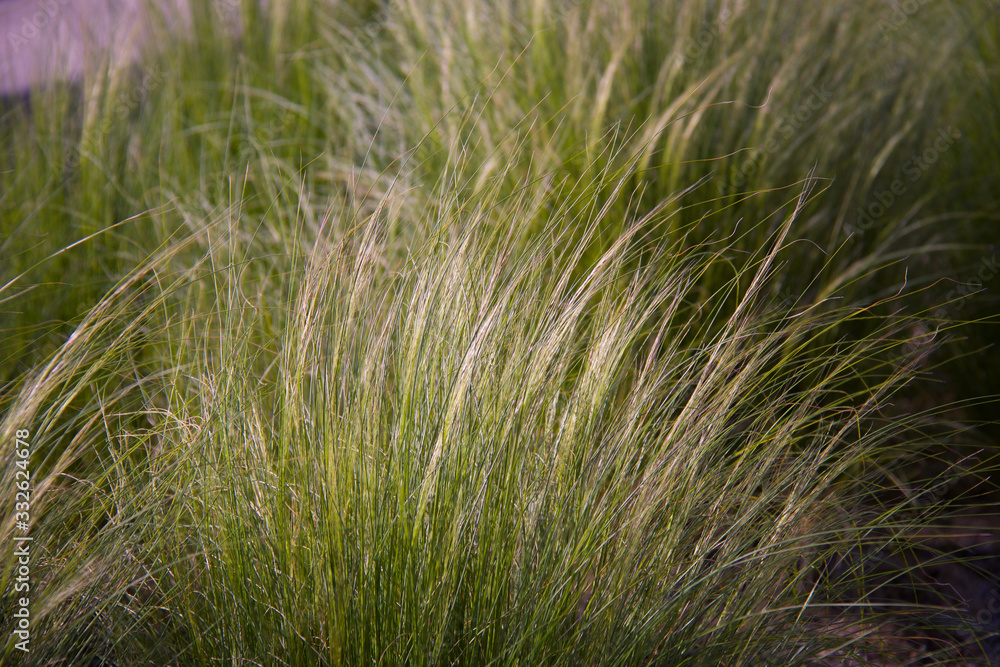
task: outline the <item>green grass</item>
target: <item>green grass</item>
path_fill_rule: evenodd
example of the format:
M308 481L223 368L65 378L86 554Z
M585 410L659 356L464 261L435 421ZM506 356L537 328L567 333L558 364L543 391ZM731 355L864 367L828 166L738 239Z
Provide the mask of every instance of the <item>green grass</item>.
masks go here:
M892 621L905 630L911 611L844 596L874 586L860 563L827 577L831 563L861 549L891 549L945 508L927 500L960 473L911 480L898 461L934 457L940 447L990 449L997 380L990 370L999 277L979 273L993 255L998 211L998 28L989 3L920 3L898 27L891 3L563 2L308 3L290 0L263 14L244 2L242 37L229 36L207 6L190 41L176 40L130 72L93 71L81 91L65 86L35 94L29 107L10 105L0 118L0 433L7 444L19 428L31 432L32 653L25 659L8 636L3 659L33 664L83 663L100 654L122 665L495 664L808 665L833 651L879 665L879 633L842 632L844 624ZM13 610L15 555L3 552L2 605ZM15 453L5 446L3 484L14 493ZM19 536L12 512L3 534Z

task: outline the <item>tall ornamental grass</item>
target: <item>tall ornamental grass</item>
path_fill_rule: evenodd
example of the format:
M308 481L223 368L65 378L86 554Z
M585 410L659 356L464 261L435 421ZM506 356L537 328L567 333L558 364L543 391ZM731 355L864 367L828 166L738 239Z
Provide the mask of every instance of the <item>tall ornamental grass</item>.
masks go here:
M632 219L616 243L588 264L582 254L607 213L556 225L526 242L516 223L543 203L539 196L498 197L499 187L485 190L474 207L442 199L422 242L394 261L392 193L368 215L333 209L304 258L292 253L268 290L286 295L283 327L270 336L268 308L246 294L246 276L271 260L240 252L224 223L160 250L98 304L51 359L26 378L3 421L4 434L31 424L36 451L48 452L35 493L37 652L50 659L101 654L128 664L258 663L263 664L800 664L843 645L865 647L864 633L845 642L832 622L817 630L814 618L836 599L835 581L815 576L831 556L868 544L882 545L921 513L909 499L876 505L880 463L893 454L895 428L877 425L876 412L909 377L923 347L900 333L907 321L883 322L878 336L826 344L826 332L871 315L855 305L778 311L765 299L779 255L811 194L809 180L783 210L780 231L725 288L705 296L698 291L698 278L726 259L727 242L697 246L653 244L638 236L670 222L669 205ZM875 385L858 371L887 356L896 362ZM179 271L169 267L192 246L204 248L200 262Z
M58 86L3 109L0 118L0 437L8 444L22 428L31 432L32 652L25 658L8 635L0 651L11 664L86 664L96 656L121 665L481 665L729 665L886 664L888 638L927 634L927 608L876 604L881 583L871 566L944 510L931 500L957 476L957 463L929 480L902 474L898 464L951 446L991 444L973 425L991 407L976 341L989 341L994 297L973 285L997 216L995 117L997 27L987 3L926 3L899 23L893 3L553 2L311 3L273 0L267 12L245 2L238 35L225 28L211 6L197 8L196 31L125 72L95 68L80 87ZM955 398L906 413L932 373L947 380ZM13 611L15 554L1 550L0 605ZM15 488L15 452L3 448L2 488ZM968 421L942 419L955 400ZM957 646L923 655L943 665ZM11 513L2 535L21 534Z

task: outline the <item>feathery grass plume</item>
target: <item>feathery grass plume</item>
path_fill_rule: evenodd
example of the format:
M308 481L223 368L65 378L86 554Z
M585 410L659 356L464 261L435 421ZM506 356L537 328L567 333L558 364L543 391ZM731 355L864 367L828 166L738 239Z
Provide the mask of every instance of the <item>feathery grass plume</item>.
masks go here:
M155 338L171 326L165 310L173 292L186 286L197 272L197 266L171 272L171 263L200 239L191 235L166 245L117 285L75 325L74 331L44 363L21 376L6 399L4 415L0 425L5 441L12 441L16 430L29 431L31 565L28 597L31 601L32 659L51 660L103 652L131 633L132 621L128 616L108 616L107 608L149 586L151 576L137 546L151 544L160 502L165 502L155 474L160 463L156 454L162 438L145 435L154 427L161 433L172 427L162 410L165 392L182 384L181 369L163 365ZM18 558L4 552L4 591L14 591L10 578ZM15 469L12 449L5 449L4 480L12 487ZM4 534L10 536L15 529L13 513L4 524ZM3 649L9 660L16 654L13 638ZM18 288L10 283L0 290L0 295ZM136 610L141 620L153 608Z
M885 600L882 562L905 552L908 536L942 508L920 504L958 472L922 481L902 476L896 460L975 438L929 411L893 417L891 402L941 363L942 344L966 335L934 281L979 261L996 204L990 123L996 30L981 3L926 5L893 32L880 28L881 0L849 6L730 2L441 2L278 4L274 14L245 5L241 37L225 34L208 7L200 7L192 41L176 40L139 77L118 71L56 104L4 113L0 170L0 281L3 436L30 427L34 438L33 660L83 662L99 655L122 664L523 664L804 665L837 658L882 665L882 625L917 634L929 603ZM951 125L960 132L899 195L892 186ZM985 85L966 95L953 82L974 74ZM4 450L4 483L13 480L13 454ZM885 210L859 227L873 200ZM918 568L900 557L897 579Z
M866 492L859 469L879 454L890 432L865 429L874 410L910 372L905 365L863 393L852 389L859 361L899 344L894 322L878 337L817 348L820 332L865 313L851 308L786 317L777 327L761 303L783 241L809 195L807 188L770 245L728 287L704 298L696 291L698 277L724 258L724 247L636 243L638 233L669 223L669 208L634 217L619 240L589 264L579 252L553 255L576 223L557 223L525 246L516 223L532 200L484 197L470 210L460 199L441 200L431 235L401 263L390 264L391 191L370 215L327 222L348 231L337 240L317 240L306 264L284 275L295 297L272 351L251 344L260 320L238 287L246 263L221 262L186 288L193 294L209 284L217 302L206 320L202 303L166 288L124 332L172 305L181 321L156 333L184 366L160 368L162 408L142 410L150 426L114 432L100 393L78 409L88 441L122 436L144 455L101 460L82 472L92 480L61 486L105 506L108 517L52 544L54 553L73 548L62 582L43 595L52 627L81 627L75 638L100 622L129 634L107 639L119 654L147 659L226 659L351 664L373 659L402 664L456 662L721 664L807 659L834 639L804 624L823 584L803 595L802 584L816 558L895 521L903 505L852 525L832 509L861 502ZM113 293L84 321L51 364L81 379L57 381L51 371L26 381L6 424L31 418L28 399L59 404L108 368L86 336L109 327L122 296ZM66 499L45 507L48 522L69 518L80 506ZM277 364L275 373L251 373L262 354ZM95 614L85 615L68 600L97 599ZM603 212L597 210L577 248L600 228ZM105 567L99 582L85 577L84 562ZM735 315L720 327L713 319L726 311ZM212 247L201 264L214 265ZM188 338L199 327L212 335Z
M28 120L8 112L2 139L14 148L0 165L3 246L37 228L46 235L11 252L11 276L89 232L180 199L196 224L241 189L249 212L276 220L265 227L282 245L296 230L296 210L314 226L322 216L327 196L363 194L384 170L427 185L439 182L456 150L477 171L466 175L459 192L475 197L475 186L502 170L510 190L534 177L588 187L609 163L616 169L637 160L634 179L647 210L707 176L702 194L679 203L679 214L663 232L697 241L741 231L739 220L763 219L784 203L786 185L799 181L810 167L831 180L830 190L792 233L811 242L789 246L789 269L775 277L774 294L792 293L815 276L797 274L791 266L825 266L804 297L817 302L846 286L850 297L877 300L897 292L905 277L910 286L937 285L915 298L918 311L937 305L957 281L968 281L988 248L991 210L996 212L994 142L978 128L993 127L988 100L995 43L987 2L925 4L899 29L884 28L891 9L880 0L850 8L795 2L773 7L741 2L629 3L625 10L592 2L535 2L477 6L457 2L317 5L284 1L276 15L249 10L239 38L224 30L211 8L196 6L193 39L172 39L165 53L132 71L114 71L109 82L80 89L78 105L64 89L39 94ZM96 300L173 229L154 225L127 239L106 235L99 263L74 252L35 275L28 332L44 321L72 321ZM69 267L82 273L70 299L55 299L51 287ZM556 186L527 228L540 230L563 192ZM606 248L617 236L623 216L609 216L595 244ZM3 354L31 365L27 332ZM945 131L951 144L929 161L922 157ZM759 246L774 229L760 225L743 242Z

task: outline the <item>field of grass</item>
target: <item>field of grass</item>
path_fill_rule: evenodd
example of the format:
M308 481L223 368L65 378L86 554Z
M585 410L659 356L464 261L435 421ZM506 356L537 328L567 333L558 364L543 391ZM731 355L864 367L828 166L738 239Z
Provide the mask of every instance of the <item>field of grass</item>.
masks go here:
M919 644L921 664L966 664L966 656L999 660L1000 610L959 632L931 627L942 611L881 601L871 555L904 553L906 536L935 525L957 486L989 478L997 433L998 226L1000 222L1000 16L996 2L676 0L468 0L316 2L272 0L267 11L244 1L239 36L220 24L216 4L198 5L197 28L126 71L94 67L83 84L57 84L0 107L0 486L6 503L1 552L2 664L233 665L887 665ZM18 588L18 541L30 535L30 588ZM30 616L30 653L15 630L22 612ZM26 476L30 502L14 496Z

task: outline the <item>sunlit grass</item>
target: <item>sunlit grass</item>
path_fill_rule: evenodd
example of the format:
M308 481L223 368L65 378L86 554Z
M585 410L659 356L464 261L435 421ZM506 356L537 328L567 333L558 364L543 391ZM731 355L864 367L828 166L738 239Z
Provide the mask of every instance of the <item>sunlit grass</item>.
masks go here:
M844 615L843 591L864 590L870 573L844 555L894 547L894 538L934 519L923 498L950 479L902 480L892 466L938 443L980 443L982 436L930 414L884 415L932 369L960 372L951 340L988 331L958 322L966 301L988 312L989 294L956 301L950 289L985 255L996 216L997 145L982 100L996 96L996 27L983 19L987 5L927 4L894 31L878 21L891 5L873 1L846 8L802 3L546 3L441 3L329 8L287 1L270 14L244 8L243 38L227 36L208 7L191 42L179 41L133 71L5 111L0 176L3 437L30 428L33 447L33 661L110 657L120 664L810 664L836 649L861 659L881 638L839 633L839 624L885 620L885 608L860 601ZM958 131L912 182L907 171L947 127ZM869 223L858 217L898 182L892 201ZM962 394L971 411L989 389L985 378ZM6 453L4 484L13 488L13 453Z

